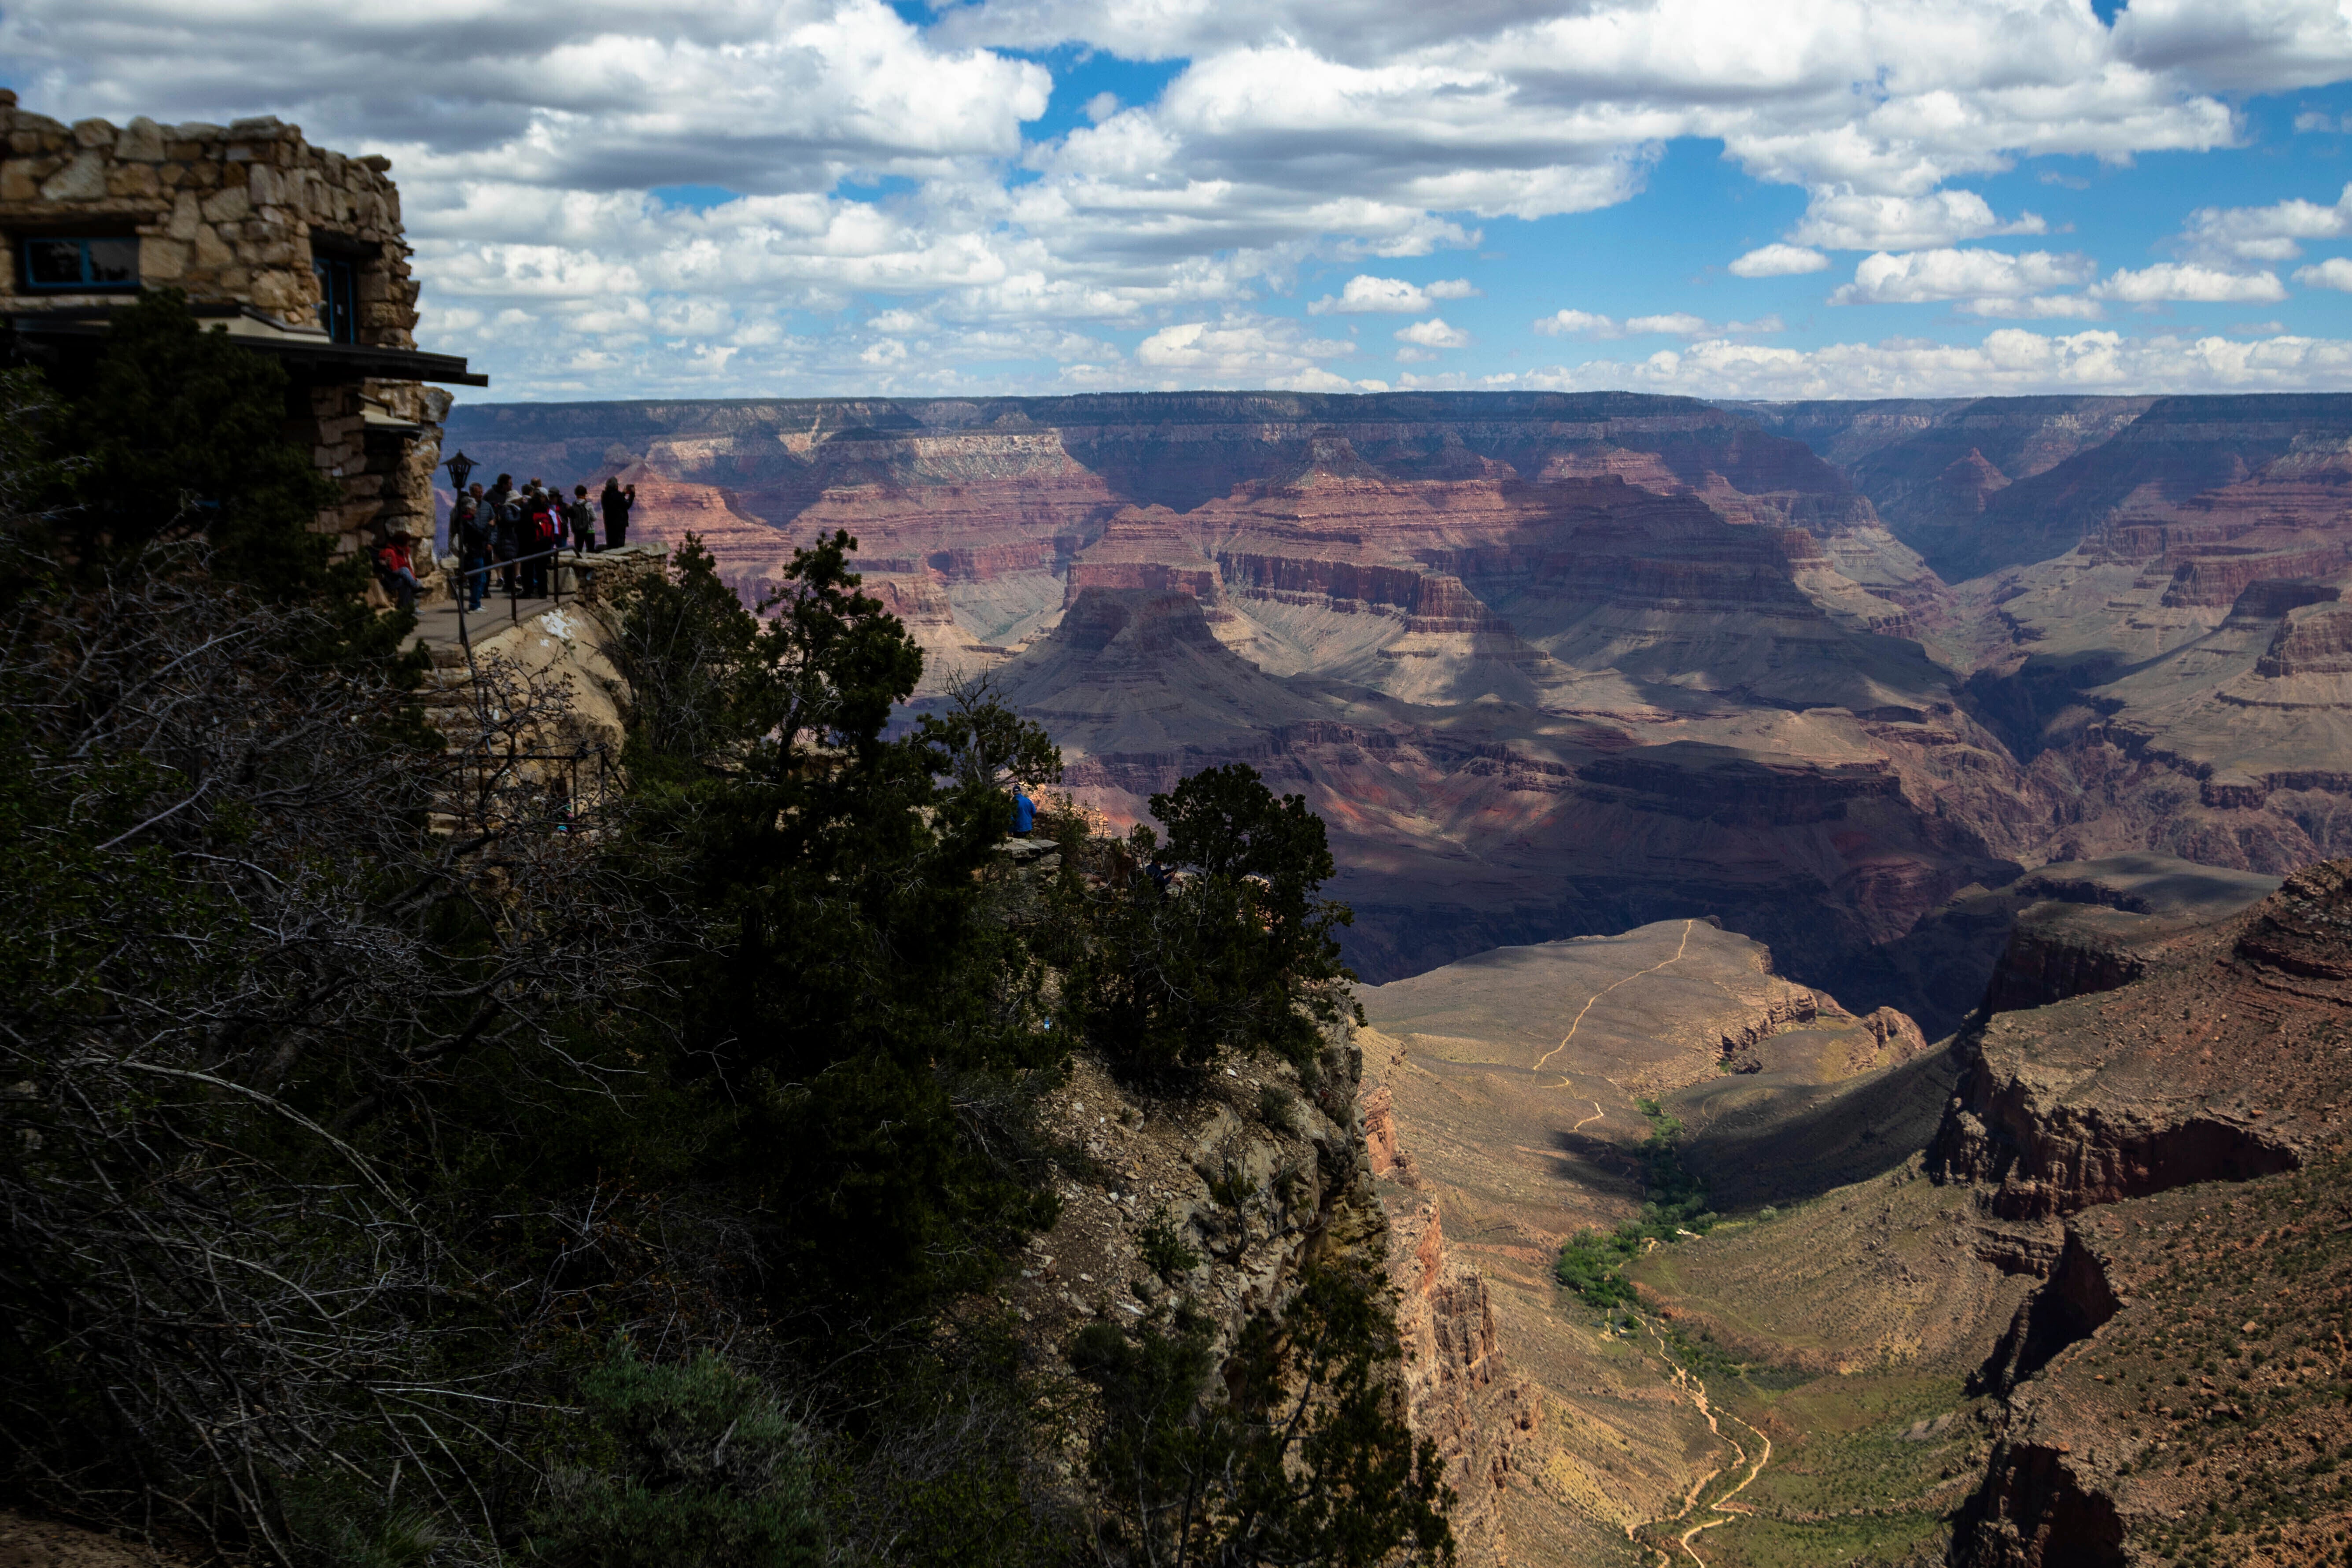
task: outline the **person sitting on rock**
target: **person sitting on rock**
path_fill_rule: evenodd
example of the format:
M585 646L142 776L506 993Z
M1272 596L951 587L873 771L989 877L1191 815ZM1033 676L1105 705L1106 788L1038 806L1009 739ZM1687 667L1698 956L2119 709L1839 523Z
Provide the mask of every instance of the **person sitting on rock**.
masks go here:
M1013 837L1020 838L1028 838L1034 830L1035 816L1035 805L1032 798L1022 789L1016 786L1013 798Z
M415 573L409 545L415 536L404 527L393 530L387 543L377 552L376 565L379 581L394 598L397 608L404 612L412 611L421 585Z

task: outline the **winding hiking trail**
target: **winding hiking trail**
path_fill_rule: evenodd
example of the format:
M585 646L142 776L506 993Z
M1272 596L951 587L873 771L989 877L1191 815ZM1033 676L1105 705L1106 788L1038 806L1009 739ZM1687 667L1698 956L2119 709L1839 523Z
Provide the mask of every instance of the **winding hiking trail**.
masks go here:
M1705 1562L1691 1544L1703 1531L1723 1525L1746 1510L1732 1501L1759 1478L1773 1454L1771 1440L1757 1427L1726 1410L1720 1415L1745 1428L1759 1446L1751 1462L1747 1446L1722 1429L1704 1382L1683 1367L1674 1357L1655 1322L1644 1315L1640 1321L1657 1343L1676 1387L1687 1395L1705 1419L1712 1435L1733 1447L1733 1463L1706 1472L1695 1480L1677 1513L1643 1527L1669 1526L1688 1520L1708 1483L1726 1471L1748 1465L1748 1475L1706 1505L1707 1511L1718 1516L1690 1524L1676 1539L1676 1545L1692 1562L1705 1568ZM1628 1540L1635 1538L1637 1527L1627 1527ZM1663 1560L1672 1563L1671 1553Z
M1585 1017L1601 999L1622 985L1645 975L1658 972L1681 960L1685 954L1691 931L1698 921L1686 919L1675 954L1657 963L1622 977L1591 996L1580 1010L1561 1041L1536 1062L1530 1071L1538 1071L1571 1042Z
M1644 1314L1640 1321L1657 1344L1675 1386L1689 1398L1716 1438L1730 1446L1734 1457L1730 1464L1708 1471L1696 1479L1676 1514L1642 1526L1625 1526L1628 1541L1636 1540L1638 1530L1676 1524L1689 1519L1709 1484L1728 1469L1748 1468L1745 1477L1706 1505L1706 1511L1715 1516L1690 1523L1676 1539L1677 1548L1694 1563L1706 1567L1692 1542L1705 1531L1728 1522L1745 1510L1733 1500L1757 1480L1771 1458L1771 1440L1752 1425L1727 1411L1718 1413L1711 1404L1705 1384L1675 1359L1655 1322ZM1587 998L1559 1043L1536 1062L1530 1071L1540 1071L1572 1043L1586 1016L1602 998L1633 981L1670 967L1686 956L1690 936L1697 921L1686 919L1675 954L1660 962L1621 977ZM1752 1458L1746 1444L1724 1431L1718 1415L1744 1427L1758 1446ZM1601 1100L1593 1099L1591 1114L1577 1121L1570 1131L1579 1131L1607 1115ZM1664 1553L1662 1561L1672 1563L1672 1553ZM1565 1076L1559 1089L1570 1087Z

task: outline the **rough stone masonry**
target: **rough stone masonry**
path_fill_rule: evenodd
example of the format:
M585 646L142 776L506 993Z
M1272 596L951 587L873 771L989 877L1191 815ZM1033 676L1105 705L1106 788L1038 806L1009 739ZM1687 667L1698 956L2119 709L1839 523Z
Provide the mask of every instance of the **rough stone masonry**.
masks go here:
M163 126L142 116L121 127L95 118L67 124L18 108L15 92L0 89L5 157L0 160L0 229L11 253L0 299L19 343L47 344L52 359L78 329L87 353L110 310L144 288L181 288L201 317L287 364L297 390L288 410L294 435L310 446L318 468L342 482L343 499L317 520L347 550L369 547L401 525L430 539L435 521L432 477L440 458L440 427L452 396L426 380L485 384L457 359L416 352L417 294L387 158L350 156L306 143L299 128L270 118ZM136 275L79 287L37 276L29 247L49 239L44 258L75 255L69 241L113 241L103 254L121 258L135 240Z

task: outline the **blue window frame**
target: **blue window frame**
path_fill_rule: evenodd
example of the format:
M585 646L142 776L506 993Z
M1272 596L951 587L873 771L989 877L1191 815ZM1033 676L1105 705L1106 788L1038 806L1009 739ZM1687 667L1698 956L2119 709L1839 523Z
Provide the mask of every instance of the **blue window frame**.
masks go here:
M139 285L139 239L130 237L37 237L25 238L21 248L26 286L30 291L82 292L136 289Z
M333 342L356 342L355 265L349 259L329 256L315 256L311 266L320 289L320 322Z

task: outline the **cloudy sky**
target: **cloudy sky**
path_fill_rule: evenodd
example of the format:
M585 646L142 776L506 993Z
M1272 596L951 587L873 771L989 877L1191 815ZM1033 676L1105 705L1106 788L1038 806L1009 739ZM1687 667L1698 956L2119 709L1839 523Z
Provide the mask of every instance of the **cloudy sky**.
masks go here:
M392 156L425 284L424 344L471 355L504 398L1074 391L1157 387L1629 388L1762 397L2352 387L2352 0L670 0L655 6L592 0L23 0L0 9L0 78L42 113L173 121L277 113L326 145Z

